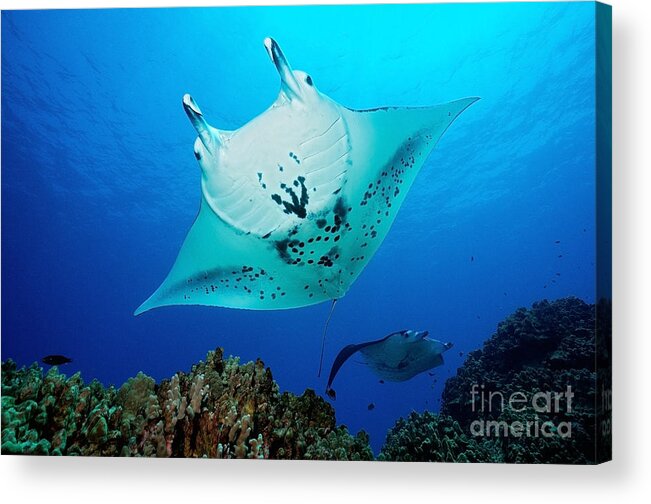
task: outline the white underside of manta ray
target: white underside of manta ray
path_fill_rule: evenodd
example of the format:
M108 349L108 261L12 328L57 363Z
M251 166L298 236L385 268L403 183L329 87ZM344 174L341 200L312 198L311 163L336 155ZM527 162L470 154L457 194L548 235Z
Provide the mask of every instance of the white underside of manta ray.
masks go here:
M189 94L183 97L184 108L198 134L193 148L201 169L201 199L200 210L167 277L159 288L135 311L136 315L157 307L172 305L204 305L263 310L296 308L342 297L368 263L386 236L408 191L429 153L455 118L479 98L466 98L433 107L415 108L388 107L366 110L351 110L320 93L307 73L292 70L277 43L268 37L265 46L281 77L281 89L277 99L270 108L238 130L225 132L209 125Z

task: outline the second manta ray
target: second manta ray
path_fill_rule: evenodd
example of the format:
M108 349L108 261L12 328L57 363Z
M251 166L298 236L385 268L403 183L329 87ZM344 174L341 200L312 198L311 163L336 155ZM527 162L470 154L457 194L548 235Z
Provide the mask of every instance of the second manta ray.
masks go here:
M340 368L355 353L360 352L373 372L383 380L390 381L407 381L418 374L444 364L442 353L452 348L452 343L444 343L428 338L428 331L403 330L374 341L348 345L341 350L333 363L326 388L326 393L335 400L336 394L331 386Z
M169 305L204 305L261 310L296 308L342 297L370 260L386 236L409 189L427 157L450 124L478 98L465 98L436 106L419 108L387 107L364 110L353 110L341 105L318 91L311 76L292 69L277 43L269 37L263 42L280 76L281 84L278 97L268 110L236 131L220 130L208 124L196 102L188 94L183 97L184 108L198 135L194 145L194 154L201 168L201 201L198 216L187 235L172 269L162 284L136 311L136 315L157 307Z

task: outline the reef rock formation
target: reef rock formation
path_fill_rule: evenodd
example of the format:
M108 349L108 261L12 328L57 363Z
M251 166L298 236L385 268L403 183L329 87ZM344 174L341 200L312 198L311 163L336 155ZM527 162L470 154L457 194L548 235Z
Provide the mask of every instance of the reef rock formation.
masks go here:
M26 454L180 457L309 459L332 460L371 460L373 456L364 431L352 437L344 426L336 426L333 408L309 388L301 397L279 391L270 371L260 360L241 365L237 358L224 359L222 350L218 348L186 374L180 372L158 384L141 372L118 389L104 387L95 380L86 386L78 373L68 378L53 368L45 375L37 364L19 370L11 360L2 363L2 454Z
M531 309L521 308L498 325L497 332L484 344L483 349L470 353L457 375L447 381L443 392L442 413L453 416L467 433L475 426L483 426L483 437L501 445L505 462L558 463L590 463L595 458L595 386L596 378L595 355L595 307L575 298L566 298L552 302L544 301L534 304ZM505 434L502 421L510 428L516 421L530 428L532 434L515 435L509 431ZM555 429L571 427L571 434L565 435L565 431L553 432L549 437L536 430L536 422L539 430L546 421ZM495 430L486 432L490 421L501 423L491 425L500 431L498 437Z
M497 462L499 458L490 452L490 447L485 447L469 436L463 433L459 424L450 417L445 415L439 415L426 411L421 414L412 412L407 419L400 418L389 431L384 445L378 459L388 461L471 462L478 462L491 461L493 456Z
M610 338L609 304L599 303L601 309L571 297L552 302L542 301L534 304L531 309L521 308L498 325L497 332L485 342L482 349L470 353L454 377L447 380L442 397L441 415L412 413L408 419L400 419L390 431L380 457L385 460L446 461L489 461L531 463L596 463L610 447L609 442L604 443L597 430L597 415L595 410L597 367L604 368L609 365L608 344L597 346L595 338L595 316L603 312L601 325L604 338ZM609 420L609 410L601 414Z

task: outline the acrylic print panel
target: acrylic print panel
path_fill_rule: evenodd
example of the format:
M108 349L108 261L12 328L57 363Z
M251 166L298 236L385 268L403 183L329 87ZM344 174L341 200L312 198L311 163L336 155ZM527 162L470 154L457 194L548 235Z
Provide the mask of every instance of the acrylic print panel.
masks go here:
M2 11L2 454L595 464L610 457L609 342L610 8L590 2L20 11Z

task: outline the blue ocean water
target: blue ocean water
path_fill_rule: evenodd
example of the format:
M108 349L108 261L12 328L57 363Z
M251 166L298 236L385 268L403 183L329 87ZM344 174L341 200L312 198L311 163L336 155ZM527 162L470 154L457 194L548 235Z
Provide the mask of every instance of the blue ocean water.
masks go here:
M366 429L377 452L394 420L413 411L438 410L444 382L463 361L467 352L480 347L506 315L537 300L573 295L594 303L595 219L595 90L594 3L527 3L127 10L3 11L2 18L2 356L26 365L50 353L72 356L64 371L118 385L141 370L159 380L189 367L217 345L246 361L262 357L282 389L300 393L308 386L323 394L330 363L343 345L379 338L400 328L427 329L434 338L455 343L442 367L403 383L380 383L366 366L348 362L337 376L336 418L353 430ZM423 167L382 247L347 294L338 303L329 328L323 376L317 379L321 334L330 303L286 311L262 312L204 307L168 307L134 317L133 310L159 285L171 266L198 209L200 172L191 149L196 135L181 107L181 96L190 91L215 126L234 130L265 110L276 98L280 80L261 43L266 35L277 39L294 68L309 71L320 91L351 108L430 105L468 96L482 97L453 124Z

